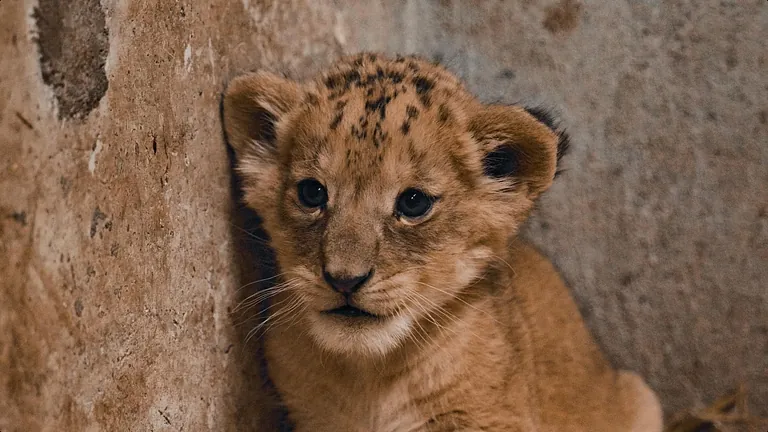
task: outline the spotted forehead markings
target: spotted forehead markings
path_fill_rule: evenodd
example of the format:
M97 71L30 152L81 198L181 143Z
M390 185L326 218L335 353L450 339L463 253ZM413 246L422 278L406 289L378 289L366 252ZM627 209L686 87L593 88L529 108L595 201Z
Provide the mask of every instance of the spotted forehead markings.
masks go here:
M310 104L311 105L317 105L319 102L318 96L314 93L309 92L311 93L307 93L306 98L306 103Z
M350 89L367 87L366 98L364 103L365 115L360 117L358 123L350 126L350 135L360 141L365 140L370 136L375 147L379 149L389 136L387 132L383 130L381 123L386 117L387 111L387 105L401 93L407 92L407 88L404 82L406 74L412 74L409 80L413 86L422 105L428 109L431 105L431 93L437 83L431 78L417 74L420 70L419 66L413 59L407 62L405 71L395 70L376 65L375 71L365 72L358 69L366 66L364 60L375 62L377 58L375 55L361 55L353 60L352 65L359 67L328 74L324 80L326 87L331 91L328 100L336 99L347 93ZM412 119L416 118L420 112L410 104L406 109L406 117L400 129L403 135L407 135L410 129ZM344 116L344 107L348 101L339 101L336 106L336 111L330 121L329 126L331 130L337 129ZM438 120L443 124L449 117L449 113L444 105L440 105ZM373 126L373 130L369 131L369 116L378 114L379 119ZM393 63L402 63L406 61L405 57L398 56ZM378 96L373 86L375 83L381 84ZM384 85L388 81L394 84L404 84L400 87Z
M369 87L374 84L384 81L389 81L395 84L401 83L405 78L405 73L397 70L387 69L381 66L377 66L375 72L368 72L363 77L363 72L357 68L353 68L345 71L340 71L331 73L325 77L324 82L327 89L332 92L328 95L329 100L337 98L345 94L352 88ZM354 66L361 67L363 66L362 60L358 58L353 63Z
M359 71L355 69L350 70L339 74L332 74L326 77L324 83L329 90L337 90L342 89L347 90L354 84L360 82L361 76Z
M420 100L426 109L431 106L431 92L435 85L435 81L429 78L422 76L415 76L412 80Z
M406 107L406 117L402 124L400 129L403 136L407 136L409 132L410 128L411 120L417 119L419 115L419 110L414 106L409 103Z
M347 100L341 100L337 102L335 107L336 111L328 127L332 130L336 130L344 115L344 109L347 103Z
M453 114L449 108L443 103L441 103L438 108L438 122L442 124L446 124L450 122L453 118Z
M370 114L374 113L378 111L381 120L384 120L386 116L386 108L389 103L394 97L382 94L379 98L372 100L368 100L365 104L365 108L366 112Z
M377 122L374 128L372 137L375 148L379 148L384 141L388 138L388 132L383 131L381 127L381 123Z
M336 130L342 119L344 114L343 110L338 110L340 111L337 111L328 127L332 130Z
M353 124L351 127L351 135L358 140L364 140L367 136L367 118L363 116L360 119L359 125Z

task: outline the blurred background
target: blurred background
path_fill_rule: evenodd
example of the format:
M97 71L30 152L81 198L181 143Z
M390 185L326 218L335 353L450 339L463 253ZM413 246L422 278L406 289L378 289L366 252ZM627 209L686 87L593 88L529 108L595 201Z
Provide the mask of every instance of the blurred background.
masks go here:
M572 150L565 162L565 172L541 202L524 235L544 250L563 272L595 337L616 366L640 372L660 395L668 416L700 408L742 384L747 385L752 414L768 416L768 4L765 0L584 0L454 1L182 0L3 0L0 7L0 431L51 430L271 430L263 416L268 404L255 354L259 343L244 344L244 332L230 318L238 287L264 273L257 263L264 249L241 251L243 218L232 199L229 163L219 124L219 96L227 80L241 72L264 68L302 79L311 76L342 54L365 50L420 54L445 63L484 101L519 102L553 108L572 136Z

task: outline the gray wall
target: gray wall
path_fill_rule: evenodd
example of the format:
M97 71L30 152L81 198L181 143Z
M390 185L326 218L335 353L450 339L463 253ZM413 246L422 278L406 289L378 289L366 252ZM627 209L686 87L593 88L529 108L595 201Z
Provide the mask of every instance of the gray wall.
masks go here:
M230 316L240 286L264 273L253 266L266 252L236 228L249 220L232 202L227 157L217 116L219 94L226 79L244 70L262 67L308 77L340 54L361 49L419 53L442 60L485 100L537 104L554 107L574 139L564 174L542 201L525 234L551 256L568 281L594 334L616 365L640 371L660 394L669 413L698 406L745 382L757 412L768 416L768 71L768 4L761 0L727 1L457 1L228 1L194 2L91 0L0 1L0 264L0 430L241 430L260 423L265 401L254 342L243 344L249 326Z
M768 71L768 4L763 1L564 1L384 2L346 12L354 21L347 48L418 52L442 60L466 80L471 88L487 101L520 102L555 107L573 138L572 151L565 164L567 171L541 204L525 234L552 257L569 282L596 337L617 365L640 371L661 394L668 410L675 411L698 405L743 382L750 385L756 405L768 410Z

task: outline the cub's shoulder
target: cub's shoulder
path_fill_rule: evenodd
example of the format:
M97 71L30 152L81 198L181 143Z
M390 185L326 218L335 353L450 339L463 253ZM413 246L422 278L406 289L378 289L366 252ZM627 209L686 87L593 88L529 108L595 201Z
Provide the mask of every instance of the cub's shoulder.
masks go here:
M516 279L523 278L529 278L535 275L538 277L545 275L552 275L560 278L559 273L550 260L545 254L532 244L521 239L516 239L510 246L508 251L509 263L514 271L514 275Z

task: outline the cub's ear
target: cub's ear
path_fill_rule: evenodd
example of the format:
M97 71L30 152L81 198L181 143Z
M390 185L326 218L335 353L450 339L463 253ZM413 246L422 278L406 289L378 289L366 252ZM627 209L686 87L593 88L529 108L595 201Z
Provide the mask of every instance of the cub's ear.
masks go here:
M568 147L568 138L564 131L556 131L554 123L546 112L514 106L485 105L470 118L469 125L470 132L479 143L484 154L483 165L485 175L493 179L505 182L512 187L522 185L526 187L528 196L533 199L549 188L557 172L557 163Z
M255 162L261 159L274 159L277 154L277 131L279 123L290 111L300 103L303 92L301 85L294 81L266 72L258 72L238 77L231 81L225 92L223 100L223 122L227 138L239 160L248 159Z

